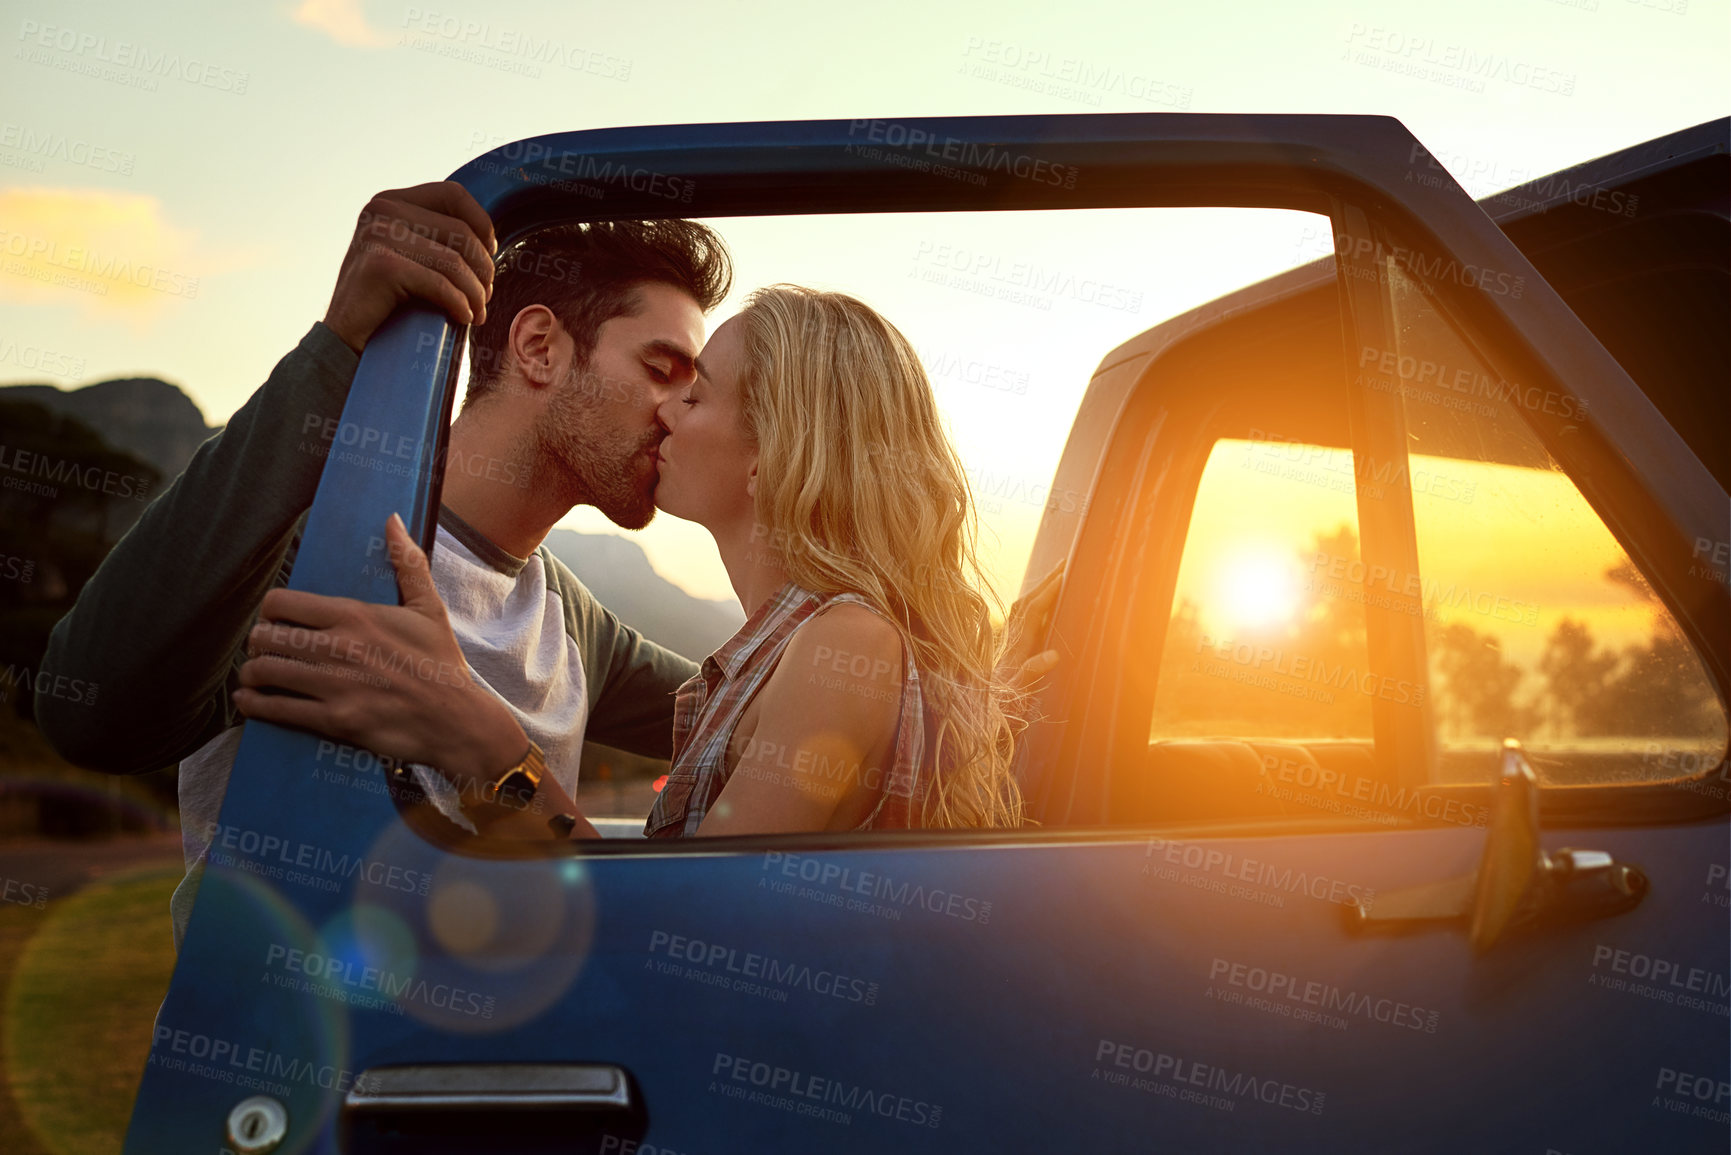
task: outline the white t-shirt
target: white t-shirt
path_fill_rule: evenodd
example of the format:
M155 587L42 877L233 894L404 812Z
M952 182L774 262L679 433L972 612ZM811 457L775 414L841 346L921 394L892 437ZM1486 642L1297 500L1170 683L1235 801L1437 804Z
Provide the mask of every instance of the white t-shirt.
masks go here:
M451 625L472 675L508 705L531 740L542 749L550 775L570 794L575 796L587 719L587 686L577 641L567 633L561 598L548 581L540 555L520 559L504 552L446 509L442 511L430 563L434 586L447 607ZM178 786L186 875L170 900L176 946L182 941L209 844L208 832L216 825L242 732L239 726L227 729L180 763ZM467 827L455 794L442 777L417 766L416 777L440 811Z

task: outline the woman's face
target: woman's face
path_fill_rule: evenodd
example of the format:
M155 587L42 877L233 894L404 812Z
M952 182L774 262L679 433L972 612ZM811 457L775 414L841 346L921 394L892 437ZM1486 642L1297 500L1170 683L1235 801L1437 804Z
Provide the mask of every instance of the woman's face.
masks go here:
M736 316L719 326L697 358L697 378L686 390L660 405L656 415L669 432L660 444L655 502L658 509L714 530L751 525L755 518L751 487L758 456L757 449L744 434L739 381L742 353L742 326Z

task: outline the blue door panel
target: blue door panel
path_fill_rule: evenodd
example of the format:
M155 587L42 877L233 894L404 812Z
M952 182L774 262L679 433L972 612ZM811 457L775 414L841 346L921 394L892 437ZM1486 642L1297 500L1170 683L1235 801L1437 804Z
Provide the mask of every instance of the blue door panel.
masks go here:
M223 936L200 947L208 973L226 976L192 1024L165 1004L154 1050L129 1151L206 1150L248 1077L287 1086L295 1150L331 1151L340 1091L364 1067L409 1061L593 1060L627 1068L648 1111L646 1142L675 1151L1254 1150L1627 1150L1665 1138L1665 1150L1717 1150L1724 1124L1654 1107L1663 1070L1726 1080L1725 977L1731 966L1724 908L1704 899L1709 864L1723 860L1725 826L1710 824L1652 832L1555 832L1547 845L1593 846L1645 867L1655 884L1645 904L1621 918L1519 932L1475 960L1458 925L1361 938L1346 931L1344 896L1436 880L1474 866L1484 832L1473 829L1274 839L503 862L453 859L400 833L376 850L397 872L360 869L315 926L291 881L213 866L199 901L222 911ZM475 953L440 926L440 904L490 904L504 949ZM1604 986L1635 956L1677 964L1652 994ZM175 1051L175 1030L222 1043L220 1060L194 1067L191 1041ZM1704 1009L1678 1004L1696 973ZM236 858L263 872L270 858Z

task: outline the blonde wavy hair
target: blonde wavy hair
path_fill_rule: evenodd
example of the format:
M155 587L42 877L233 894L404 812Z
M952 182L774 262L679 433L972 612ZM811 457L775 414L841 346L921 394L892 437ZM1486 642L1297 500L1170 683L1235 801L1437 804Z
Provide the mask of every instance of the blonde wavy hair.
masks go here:
M928 720L927 766L934 772L922 805L921 821L928 827L1016 826L1023 821L1023 803L1012 767L1019 696L996 673L1003 640L992 630L991 605L1001 606L979 566L976 551L977 521L964 468L943 430L929 379L906 337L875 311L851 296L783 284L754 291L740 314L744 351L740 385L745 431L759 449L755 513L792 581L817 593L855 592L898 623L919 670Z

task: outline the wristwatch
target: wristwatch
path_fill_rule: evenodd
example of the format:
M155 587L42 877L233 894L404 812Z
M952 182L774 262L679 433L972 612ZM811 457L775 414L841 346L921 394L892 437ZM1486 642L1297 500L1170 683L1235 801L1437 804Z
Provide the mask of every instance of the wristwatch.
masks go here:
M547 770L542 750L531 740L527 752L520 761L492 780L482 782L480 796L483 802L518 810L528 809L540 783Z

